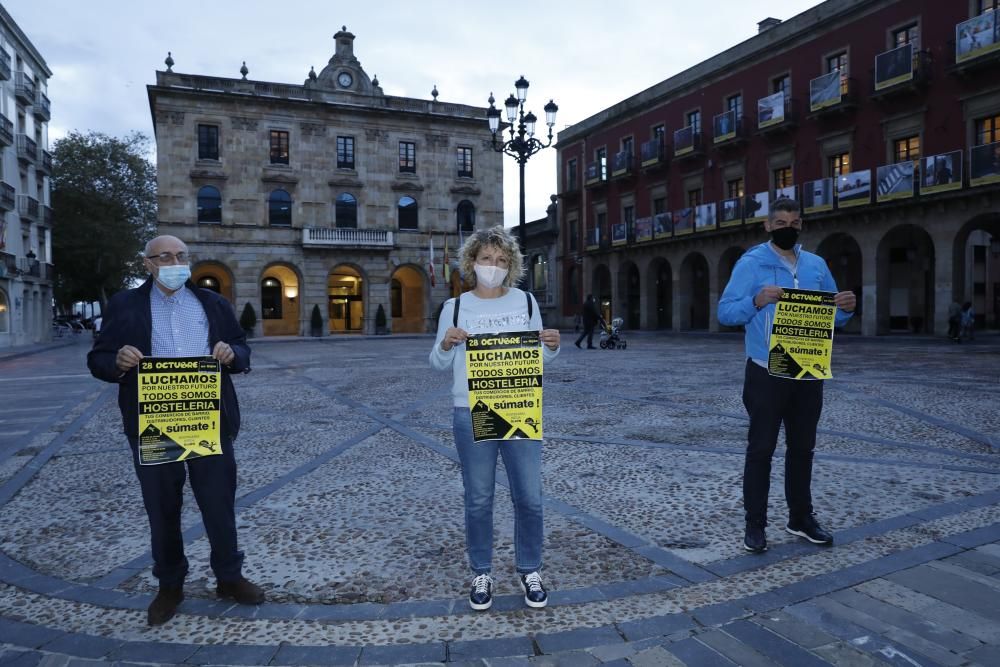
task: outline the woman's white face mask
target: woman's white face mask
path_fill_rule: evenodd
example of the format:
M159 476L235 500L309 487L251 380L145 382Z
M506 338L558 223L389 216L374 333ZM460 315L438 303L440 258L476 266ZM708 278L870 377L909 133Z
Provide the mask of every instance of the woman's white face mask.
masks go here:
M508 274L508 269L497 266L476 264L474 268L476 275L477 283L488 289L498 288L503 282Z

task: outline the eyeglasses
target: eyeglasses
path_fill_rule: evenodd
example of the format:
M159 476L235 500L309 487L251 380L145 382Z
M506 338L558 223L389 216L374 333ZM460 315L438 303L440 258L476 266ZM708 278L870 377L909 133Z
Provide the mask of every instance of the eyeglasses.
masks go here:
M175 254L167 252L160 253L156 255L147 256L147 258L155 264L159 266L174 264L186 264L189 259L189 255L185 252L182 251Z

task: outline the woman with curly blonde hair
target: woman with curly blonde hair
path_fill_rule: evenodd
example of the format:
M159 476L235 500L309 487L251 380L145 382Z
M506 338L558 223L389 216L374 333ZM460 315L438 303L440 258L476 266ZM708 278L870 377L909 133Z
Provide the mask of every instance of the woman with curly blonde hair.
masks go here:
M470 334L539 330L544 363L554 359L559 352L560 335L557 329L543 329L538 306L531 294L514 287L524 273L524 263L516 240L501 226L473 233L460 249L460 268L473 288L456 299L449 299L443 306L430 359L433 369L453 371L453 431L463 475L467 553L474 576L470 592L470 606L476 610L486 610L492 605L494 580L491 576L493 544L493 506L497 457L501 455L509 482L515 517L515 564L526 605L533 608L546 607L547 594L541 579L543 528L541 471L542 442L538 440L500 440L474 441L468 395L465 343Z

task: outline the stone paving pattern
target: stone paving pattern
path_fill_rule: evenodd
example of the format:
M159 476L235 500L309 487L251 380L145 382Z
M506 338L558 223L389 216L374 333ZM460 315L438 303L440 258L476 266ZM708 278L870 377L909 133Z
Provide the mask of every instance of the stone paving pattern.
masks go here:
M544 474L546 497L545 579L552 599L545 610L525 609L513 571L513 519L504 475L498 475L495 520L497 601L486 614L468 609L460 471L450 431L449 375L428 368L429 336L254 342L254 372L236 379L245 420L236 450L239 462L238 521L246 575L267 589L268 603L248 608L216 600L200 516L188 491L184 517L191 570L180 615L164 626L147 628L144 613L157 586L150 572L147 526L111 387L88 377L84 364L87 340L0 360L0 488L0 665L175 664L261 665L390 664L529 665L1000 665L1000 346L990 338L959 347L928 339L837 339L833 380L827 383L814 480L815 509L837 540L833 548L817 548L785 533L781 447L774 463L768 553L754 556L742 550L741 472L746 423L740 399L743 371L741 336L632 335L626 351L578 351L567 334L563 354L546 369Z

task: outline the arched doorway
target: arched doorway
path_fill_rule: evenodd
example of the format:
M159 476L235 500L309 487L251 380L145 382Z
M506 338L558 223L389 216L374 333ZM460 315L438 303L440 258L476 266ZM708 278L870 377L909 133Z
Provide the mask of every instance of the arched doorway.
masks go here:
M726 249L722 254L719 260L717 273L718 277L717 285L718 293L720 299L728 283L737 262L745 251L742 247L735 246ZM740 327L732 327L719 324L719 331L735 331L740 330Z
M623 317L625 329L640 329L641 297L639 270L633 261L626 261L619 267L618 278L619 300L624 306L623 311L617 315Z
M192 269L192 281L199 287L217 292L235 305L235 296L233 288L234 281L231 273L226 265L213 261L204 261L196 264Z
M610 271L606 265L601 264L593 269L592 289L590 293L594 295L597 299L599 312L606 322L610 322L612 316L612 292Z
M357 269L347 265L340 265L333 268L328 275L327 285L328 305L328 330L331 334L338 333L362 333L364 325L363 277Z
M961 304L971 302L975 318L976 329L1000 329L1000 213L990 213L974 217L959 229L954 238L952 292L953 300Z
M701 253L693 252L684 259L681 266L680 281L679 304L682 330L707 330L709 326L709 314L710 310L709 295L709 268L707 260Z
M863 287L862 258L860 246L853 237L845 233L836 233L827 237L818 245L816 253L824 259L837 285L837 289L841 291L849 290L854 292L857 298L855 314L842 329L850 333L860 333L862 321Z
M392 332L397 333L422 333L426 332L427 310L425 292L425 273L411 266L401 266L392 274L390 286L390 315L392 319Z
M300 335L299 277L293 268L285 265L271 265L264 270L260 281L261 313L262 332L264 336L281 335Z
M877 276L877 310L876 319L877 333L884 334L895 332L925 333L933 331L935 259L933 242L926 230L915 225L905 224L890 230L879 243L876 256Z
M647 318L647 327L652 328L666 330L672 329L673 321L673 278L671 265L667 260L658 256L651 261L647 275L647 286L646 295L648 317Z

